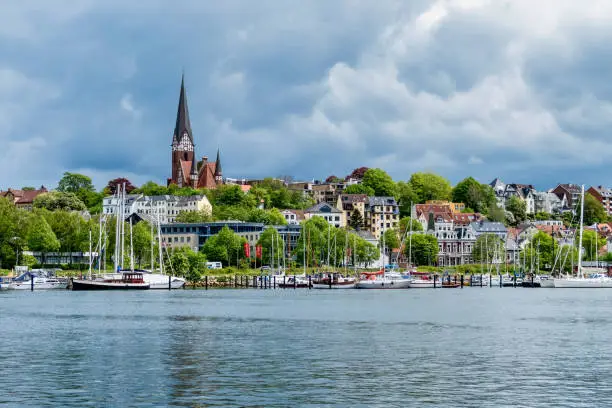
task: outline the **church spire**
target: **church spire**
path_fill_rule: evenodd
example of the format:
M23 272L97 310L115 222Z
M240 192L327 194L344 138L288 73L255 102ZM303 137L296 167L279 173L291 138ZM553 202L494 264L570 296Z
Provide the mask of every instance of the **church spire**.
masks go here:
M177 112L176 123L173 138L173 143L180 143L183 138L184 134L187 134L190 141L193 146L193 139L190 120L189 115L186 93L184 83L184 73L181 79L181 84L178 108Z
M222 170L220 158L220 153L218 148L217 152L214 177L217 184L221 184L222 182Z

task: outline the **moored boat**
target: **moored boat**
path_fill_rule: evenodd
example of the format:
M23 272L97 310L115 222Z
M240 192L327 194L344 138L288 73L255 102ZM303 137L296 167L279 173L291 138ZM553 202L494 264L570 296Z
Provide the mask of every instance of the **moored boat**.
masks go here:
M441 287L441 283L437 281L436 277L430 273L424 272L413 272L413 276L410 280L410 288L430 288Z
M96 279L72 279L71 286L74 291L88 290L146 290L150 289L150 284L144 281L143 274L139 272L123 272L125 273L112 275Z
M358 289L403 289L410 288L410 279L396 272L391 272L385 273L384 270L373 272L366 272L362 273L362 278L356 283L355 287Z
M51 276L47 276L42 272L36 272L33 271L29 272L25 272L6 285L6 289L13 290L42 290L61 289L65 289L68 287L68 283L66 279L61 279Z
M345 277L339 274L329 274L319 279L312 280L312 285L313 289L351 289L355 288L356 283L356 279L351 277Z

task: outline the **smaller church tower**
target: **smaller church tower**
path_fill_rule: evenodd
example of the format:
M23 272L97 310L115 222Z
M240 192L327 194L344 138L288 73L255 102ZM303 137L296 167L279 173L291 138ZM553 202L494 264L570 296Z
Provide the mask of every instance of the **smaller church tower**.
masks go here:
M220 158L220 153L218 148L215 166L215 170L214 177L216 185L219 185L223 184L222 171L221 163Z

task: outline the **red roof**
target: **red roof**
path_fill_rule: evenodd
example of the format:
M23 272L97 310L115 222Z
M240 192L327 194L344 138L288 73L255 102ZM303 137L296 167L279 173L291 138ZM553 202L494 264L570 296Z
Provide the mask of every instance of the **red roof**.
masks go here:
M39 195L49 191L42 185L40 190L15 190L10 188L6 191L0 191L0 197L12 197L14 204L19 205L25 205L32 204L35 198Z

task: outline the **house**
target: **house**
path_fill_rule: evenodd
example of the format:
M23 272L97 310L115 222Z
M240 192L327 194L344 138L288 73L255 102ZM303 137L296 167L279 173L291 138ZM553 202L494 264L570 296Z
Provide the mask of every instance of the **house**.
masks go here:
M499 222L484 221L480 220L482 221L473 222L469 225L473 228L477 239L480 235L487 234L493 234L499 237L503 241L505 241L507 237L507 229L503 224Z
M394 197L369 197L365 207L365 228L368 229L378 240L384 230L395 228L399 225L399 206Z
M564 208L568 208L567 200L565 196L561 198L554 193L552 191L539 192L535 191L533 194L535 202L535 212L542 212L552 214L558 214L562 212Z
M602 204L608 215L612 215L612 190L602 186L593 187L593 186L586 191L598 200Z
M368 196L364 194L342 194L338 196L338 200L335 207L344 212L346 217L347 223L354 211L358 211L363 219L365 220L365 211L366 205L369 201Z
M454 213L461 213L464 209L465 211L465 204L463 203L455 203L443 200L429 200L425 202L425 205L432 205L448 207L451 212Z
M40 189L34 190L17 190L9 188L8 190L4 191L0 191L0 197L4 197L10 200L14 203L16 207L31 211L33 208L33 202L36 197L41 194L49 192L44 186L41 186Z
M325 203L336 206L337 201L339 196L345 188L345 183L324 183L320 184L316 183L311 186L312 195L316 203Z
M574 184L560 184L550 192L554 193L561 200L565 199L567 203L566 207L563 209L564 211L573 210L578 203L580 198L581 192L581 186Z
M299 225L305 218L304 211L302 210L284 209L286 210L281 211L281 213L285 219L288 225Z
M474 229L469 225L455 225L452 218L446 218L440 214L435 221L434 231L427 232L437 237L439 249L437 260L437 266L454 266L458 265L469 264L473 262L472 253L476 239L476 235Z
M205 195L188 196L174 196L170 195L152 196L145 196L141 194L132 194L125 196L124 204L126 218L133 214L138 214L141 219L145 219L150 222L164 224L174 222L178 213L186 211L194 211L203 212L208 214L212 214L212 207L208 199ZM117 213L120 202L120 198L115 196L108 196L103 199L103 214L108 214L112 215Z
M338 209L333 205L329 204L325 202L322 202L304 210L304 218L307 220L315 216L319 216L323 218L331 225L338 228L346 226L346 220L344 212Z

